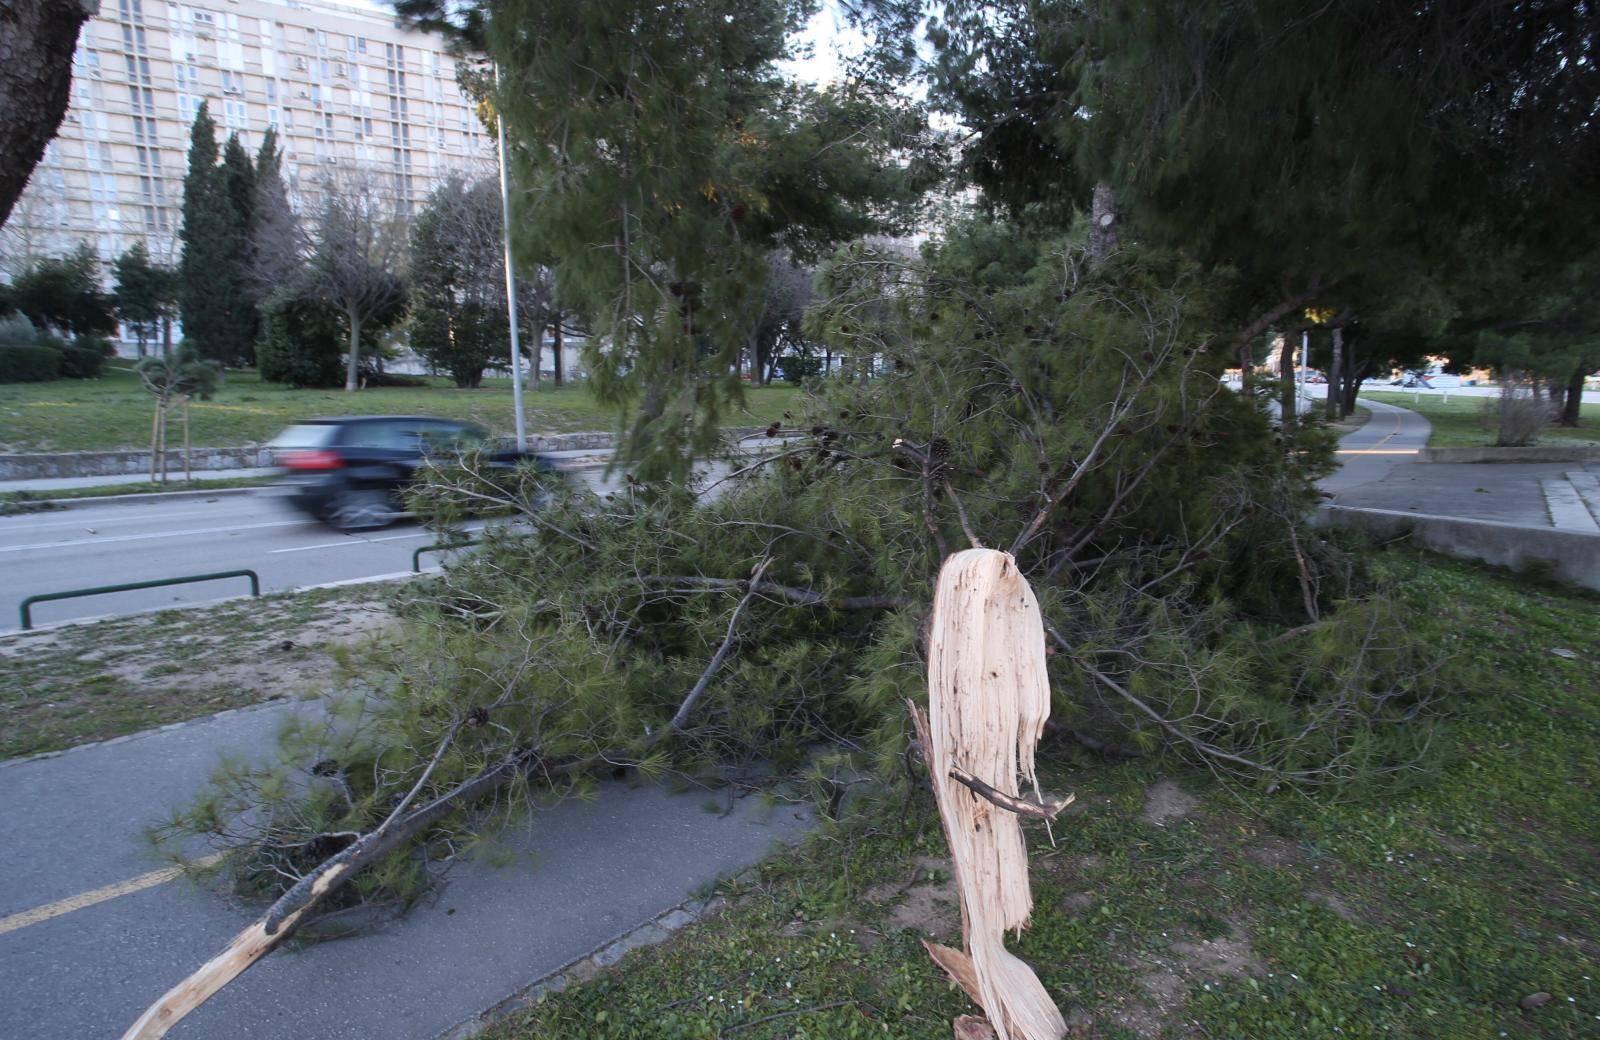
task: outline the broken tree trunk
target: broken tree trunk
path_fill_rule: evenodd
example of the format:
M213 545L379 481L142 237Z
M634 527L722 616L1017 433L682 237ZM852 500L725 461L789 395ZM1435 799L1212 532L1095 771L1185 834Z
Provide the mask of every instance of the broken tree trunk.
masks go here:
M929 637L929 720L912 708L950 850L961 910L965 951L924 943L931 956L984 1010L999 1040L1059 1040L1067 1031L1063 1017L1030 967L1005 949L1004 933L1027 926L1032 907L1027 855L1018 815L1052 818L1071 799L1046 801L1038 790L1033 755L1050 710L1042 614L1032 591L1008 553L972 548L949 556L939 574ZM1009 793L1021 778L1034 788L1034 799Z

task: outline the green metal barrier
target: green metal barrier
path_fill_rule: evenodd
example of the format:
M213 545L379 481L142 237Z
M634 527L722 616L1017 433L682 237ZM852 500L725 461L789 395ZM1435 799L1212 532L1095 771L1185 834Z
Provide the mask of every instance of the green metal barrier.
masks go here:
M36 603L173 585L193 583L239 577L247 577L250 583L251 596L260 597L260 584L258 575L252 570L242 569L165 579L160 579L34 595L22 600L20 606L21 629L28 630L32 628L31 607Z
M420 558L424 553L436 551L444 551L481 544L478 539L458 542L441 542L420 547L413 552L412 568L414 573L420 573Z

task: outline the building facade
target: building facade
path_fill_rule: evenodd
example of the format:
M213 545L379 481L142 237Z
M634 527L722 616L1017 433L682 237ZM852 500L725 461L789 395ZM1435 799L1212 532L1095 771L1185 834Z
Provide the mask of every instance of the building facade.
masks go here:
M323 176L345 169L377 174L394 187L402 206L415 205L451 171L491 172L496 145L456 80L456 62L440 39L397 27L392 18L374 10L298 0L101 0L99 14L84 27L74 59L72 99L66 118L0 236L0 262L11 275L37 257L64 254L82 241L91 242L105 265L141 239L159 261L176 262L190 127L201 103L207 100L222 141L235 132L253 156L269 126L278 130L292 201L301 200Z

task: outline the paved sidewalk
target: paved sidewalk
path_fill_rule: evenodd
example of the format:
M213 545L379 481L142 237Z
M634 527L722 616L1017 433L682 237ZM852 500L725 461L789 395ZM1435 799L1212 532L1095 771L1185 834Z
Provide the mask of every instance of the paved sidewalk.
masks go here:
M1432 428L1420 414L1394 405L1365 400L1360 403L1373 413L1368 423L1339 440L1340 469L1320 483L1338 505L1465 519L1471 519L1600 535L1600 463L1418 463L1417 450L1425 446Z
M796 806L765 807L754 796L728 804L725 795L610 783L593 803L570 802L531 814L505 837L515 861L498 867L470 857L458 865L437 897L378 930L350 939L272 953L173 1030L173 1039L429 1040L573 960L636 928L805 832L810 816ZM158 884L18 928L5 917L145 875L158 867L140 837L144 827L197 790L223 751L262 755L288 714L316 708L276 703L42 759L0 764L0 968L0 998L8 1040L117 1036L156 998L211 956L257 915L180 881Z

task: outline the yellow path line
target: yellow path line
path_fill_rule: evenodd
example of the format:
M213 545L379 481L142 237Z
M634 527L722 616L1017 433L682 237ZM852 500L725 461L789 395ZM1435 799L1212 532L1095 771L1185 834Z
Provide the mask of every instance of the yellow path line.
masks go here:
M116 898L160 885L179 877L183 869L169 866L139 876L0 918L0 934L4 934ZM194 865L203 867L213 865L223 857L219 853L194 861Z

